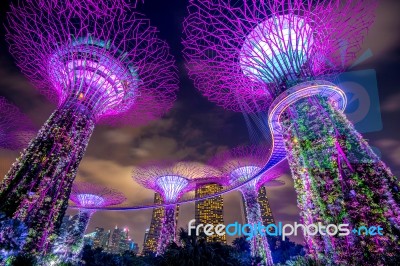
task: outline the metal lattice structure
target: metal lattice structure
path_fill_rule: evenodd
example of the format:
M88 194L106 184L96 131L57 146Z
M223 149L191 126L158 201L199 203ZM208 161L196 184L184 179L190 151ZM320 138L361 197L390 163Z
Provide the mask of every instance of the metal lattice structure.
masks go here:
M104 186L83 182L77 182L73 184L70 197L70 200L75 203L75 205L82 208L89 207L105 207L114 205L118 205L124 202L126 198L122 193Z
M26 252L43 253L47 250L55 232L67 207L70 190L80 162L84 154L95 125L99 123L136 126L157 118L166 112L172 106L177 88L177 76L175 72L174 60L168 51L168 45L157 37L157 31L144 16L131 10L124 10L123 0L100 2L108 7L101 10L102 5L96 1L90 1L88 6L84 6L82 1L28 1L12 7L8 15L7 39L10 44L10 50L22 71L41 93L58 107L28 147L14 165L0 186L0 209L8 215L24 221L30 229L31 235L24 248ZM91 4L99 7L91 9Z
M60 108L73 98L90 110L96 121L103 123L134 125L140 125L163 114L172 106L177 88L177 77L173 58L168 53L168 45L157 37L157 29L151 26L148 20L142 15L132 11L126 12L118 7L110 11L114 19L95 12L91 14L88 10L77 12L74 8L83 6L78 0L62 4L58 1L55 5L49 2L49 6L31 3L18 7L12 6L9 16L9 33L7 37L10 44L10 50L23 72L39 90L43 94Z
M184 50L190 75L196 86L208 99L229 110L251 112L265 111L271 103L281 92L295 83L317 77L331 78L345 69L355 58L367 30L373 21L376 1L351 0L347 1L334 0L328 1L294 0L296 1L268 0L257 1L249 0L233 1L219 0L191 0L189 8L189 14L184 23Z
M0 148L13 150L17 150L25 147L34 136L35 132L35 127L30 119L25 115L15 106L10 103L4 98L0 96Z
M198 163L181 162L175 163L166 163L152 164L148 166L140 168L135 168L133 171L133 179L146 188L151 189L159 193L162 197L165 203L171 204L165 207L165 215L163 221L162 227L157 249L157 254L162 254L165 250L169 243L175 240L175 206L173 205L184 193L188 192L196 187L195 179L206 178L210 172L208 168Z

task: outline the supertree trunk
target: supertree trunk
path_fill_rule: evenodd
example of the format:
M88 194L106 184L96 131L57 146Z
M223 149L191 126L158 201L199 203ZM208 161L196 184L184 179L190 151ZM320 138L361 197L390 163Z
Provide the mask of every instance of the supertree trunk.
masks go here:
M363 261L374 261L378 264L385 264L385 257L389 257L399 252L400 221L399 194L399 182L385 165L373 152L367 143L355 129L345 116L323 98L318 96L314 96L300 100L288 108L282 117L282 124L289 163L295 180L299 206L302 210L303 220L309 223L316 223L321 220L325 224L350 224L350 230L362 226L382 226L384 235L367 236L350 233L348 237L335 235L323 237L324 249L319 247L313 251L316 255L322 251L327 263L344 264L359 264ZM313 237L314 241L321 243L320 239ZM306 213L311 211L312 215Z
M308 173L305 168L297 167L292 167L292 176L294 180L294 187L297 192L297 202L300 209L300 221L303 225L308 226L319 222L324 223L324 221L320 214L319 206L314 202L315 196L313 193L312 184ZM317 260L326 259L329 253L329 238L318 234L311 236L305 233L304 236L305 240L304 241L307 252L313 259ZM305 164L303 156L295 156L291 153L287 153L287 160L293 165L303 165ZM294 150L290 142L286 142L286 150Z
M263 223L260 206L257 200L257 196L258 196L256 188L252 186L244 186L241 190L244 199L247 221L251 225L262 225ZM258 232L253 235L252 240L249 240L251 247L251 255L261 257L263 261L262 260L263 265L273 265L272 257L266 234L263 235Z
M23 152L13 165L0 186L0 209L8 215L24 222L30 230L24 250L28 252L45 252L49 244L55 237L54 232L60 225L67 207L72 183L76 176L78 166L83 156L94 128L94 120L89 111L82 105L68 102L54 112L39 132L37 136Z
M174 205L170 205L166 207L165 208L165 215L163 220L162 227L158 243L157 251L157 255L161 255L162 254L166 251L167 247L171 242L175 241L175 207Z
M80 210L77 218L72 225L68 226L57 239L53 245L52 252L57 258L58 263L67 262L73 262L77 258L81 251L83 246L83 238L91 217L94 211Z
M83 247L83 242L84 234L88 226L91 217L93 213L93 211L87 210L80 210L79 212L78 219L71 233L73 237L73 241L71 244L71 249L72 257L75 258L79 255Z

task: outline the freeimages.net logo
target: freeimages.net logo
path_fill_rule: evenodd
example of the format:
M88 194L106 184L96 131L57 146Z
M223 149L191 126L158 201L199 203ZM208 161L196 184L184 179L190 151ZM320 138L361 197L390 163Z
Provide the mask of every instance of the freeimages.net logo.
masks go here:
M282 240L284 240L289 236L297 236L298 234L302 234L306 236L313 236L319 234L323 236L327 235L332 236L338 235L339 236L346 236L351 234L368 236L383 235L383 229L379 226L361 226L350 230L349 224L341 224L337 225L333 224L324 225L320 222L316 224L305 225L296 222L293 224L284 224L280 222L277 224L270 224L265 227L262 223L254 224L242 224L237 222L226 225L222 224L219 224L215 226L211 224L203 224L195 225L195 218L188 222L188 232L191 236L194 230L197 237L202 231L207 237L216 234L220 236L224 235L233 236L246 236L246 240L250 240L257 235L266 236L281 236Z

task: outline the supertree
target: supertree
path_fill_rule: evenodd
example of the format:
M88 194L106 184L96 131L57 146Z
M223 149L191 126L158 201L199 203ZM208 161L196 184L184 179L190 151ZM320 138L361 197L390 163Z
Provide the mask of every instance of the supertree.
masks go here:
M207 167L198 163L182 162L174 163L162 162L157 164L153 163L143 167L133 169L133 179L146 188L151 189L159 193L163 197L164 203L171 204L166 206L165 205L164 216L160 236L158 240L157 255L159 255L163 253L171 242L175 241L176 232L175 217L175 204L184 193L188 192L197 186L193 180L197 178L204 178L210 172Z
M12 150L16 150L21 149L28 144L30 140L34 137L35 128L33 124L29 118L20 111L17 107L10 103L4 98L0 96L0 148Z
M314 241L309 253L317 259L326 259L325 263L359 264L366 260L386 263L399 251L400 221L400 184L390 170L371 149L367 143L342 113L346 103L345 93L330 82L350 64L360 49L363 38L373 21L376 1L351 0L347 1L333 0L326 1L296 0L266 0L258 1L246 0L231 2L220 0L192 1L189 8L189 15L184 22L184 46L190 74L199 90L212 101L230 110L252 113L269 110L268 117L276 145L284 144L298 195L298 203L302 211L302 218L310 223L322 222L337 224L349 224L353 227L380 225L386 234L373 236L352 234L345 237L334 235L325 236L323 241Z
M57 105L57 109L41 129L36 137L13 165L0 186L0 209L8 215L21 220L31 229L25 248L26 252L39 253L45 252L54 237L53 232L59 225L67 207L71 186L95 125L99 123L115 125L140 125L161 115L172 106L177 86L177 79L173 58L169 55L167 44L157 38L157 31L143 16L132 11L126 12L117 6L113 9L106 9L101 12L78 8L82 6L82 1L61 1L27 1L17 6L12 6L8 18L8 40L10 44L10 50L23 72L48 99Z
M285 164L281 163L265 173L254 178L262 169L266 163L266 154L271 150L266 146L241 146L218 154L209 161L210 165L219 168L224 176L223 181L226 185L234 185L237 183L242 183L251 179L251 181L246 183L239 188L242 194L244 201L247 223L257 226L263 225L263 221L260 206L258 200L258 192L261 186L271 180L275 179L284 173L284 168ZM271 253L265 231L264 234L256 232L249 241L251 246L251 255L261 257L263 261L263 265L273 265Z
M126 199L123 194L115 190L99 185L83 182L73 183L70 199L77 207L80 207L78 216L72 227L67 229L64 233L59 236L55 242L53 249L53 253L57 254L62 263L68 260L73 260L77 258L83 246L83 237L92 216L96 211L96 209L86 209L84 208L106 207L123 203Z

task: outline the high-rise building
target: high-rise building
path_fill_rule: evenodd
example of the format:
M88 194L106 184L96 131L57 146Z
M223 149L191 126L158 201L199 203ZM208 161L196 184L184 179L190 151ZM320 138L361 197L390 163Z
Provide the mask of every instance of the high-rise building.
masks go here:
M104 228L96 227L95 230L95 236L93 240L93 248L101 248L106 249L107 245L108 246L110 234L110 231L106 232Z
M269 201L267 196L266 187L264 186L262 186L259 191L258 196L258 202L260 206L261 214L264 226L266 226L269 224L274 224L275 222L270 206Z
M218 196L206 200L196 201L195 206L195 214L196 224L212 224L215 226L218 224L223 224L223 200L222 196ZM208 184L197 187L195 193L196 197L203 197L209 195L214 194L222 190L222 186L218 184ZM226 235L221 236L214 234L214 235L205 237L207 242L219 242L226 243Z
M105 231L105 229L104 228L96 227L95 230L95 235L93 239L93 246L92 244L93 249L97 248L101 248L105 251L107 252L110 251L110 242L111 230Z
M108 252L115 253L122 253L127 250L129 250L129 231L127 228L121 229L116 226L111 236L111 241L108 246Z
M108 230L108 231L104 233L101 244L104 248L104 250L108 252L109 251L110 241L111 234L111 230Z
M162 221L164 214L164 208L160 207L161 208L154 208L153 211L150 227L146 237L145 235L145 238L143 246L143 254L156 253L157 249L157 241L159 237L161 228ZM160 194L155 192L154 201L155 204L159 204L163 202L163 200Z
M120 229L116 226L112 233L109 245L108 251L112 253L118 253L119 251L119 244L121 236L121 229Z
M130 250L129 235L129 229L125 228L124 228L122 232L121 232L119 244L119 253L123 253L125 251Z

